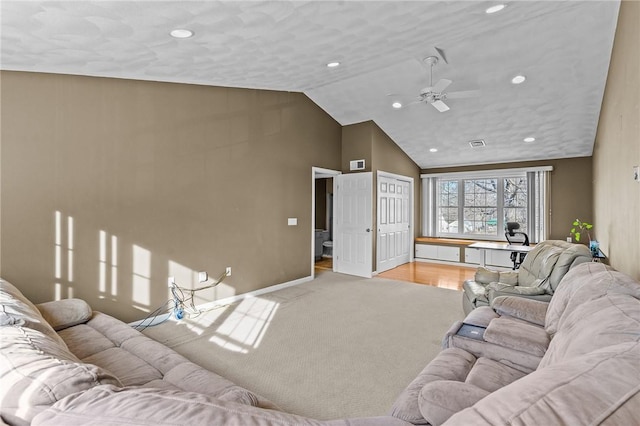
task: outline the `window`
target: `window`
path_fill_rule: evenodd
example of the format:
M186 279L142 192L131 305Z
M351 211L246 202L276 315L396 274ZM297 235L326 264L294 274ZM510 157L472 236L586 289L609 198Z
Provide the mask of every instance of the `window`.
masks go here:
M519 222L521 230L528 234L532 243L546 239L547 175L551 167L530 169L509 169L466 173L423 175L423 228L425 236L497 240L505 240L504 231L507 222Z

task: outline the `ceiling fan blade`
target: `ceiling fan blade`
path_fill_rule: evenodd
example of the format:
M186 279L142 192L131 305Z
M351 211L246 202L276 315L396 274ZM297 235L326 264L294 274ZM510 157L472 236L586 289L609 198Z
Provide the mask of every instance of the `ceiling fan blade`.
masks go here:
M448 61L445 54L444 50L435 46L434 46L436 51L446 64L448 64Z
M440 93L446 89L452 82L451 80L445 79L441 79L433 86L431 90L436 93Z
M443 101L439 100L432 103L430 104L434 107L440 112L444 112L449 110L450 109Z
M449 99L456 99L469 98L476 97L480 96L480 91L478 90L468 90L470 91L465 91L447 92L446 96L448 100Z

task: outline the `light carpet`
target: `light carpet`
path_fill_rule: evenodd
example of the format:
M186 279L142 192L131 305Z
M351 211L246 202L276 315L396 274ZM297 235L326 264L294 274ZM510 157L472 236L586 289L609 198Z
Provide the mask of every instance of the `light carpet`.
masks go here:
M172 348L194 362L270 399L285 411L318 419L329 419L383 415L388 413L397 396L441 349L441 339L453 322L463 318L461 292L457 291L379 278L364 279L326 271L317 275L315 280L241 301L203 313L195 318L168 321L160 325L146 329L144 333Z

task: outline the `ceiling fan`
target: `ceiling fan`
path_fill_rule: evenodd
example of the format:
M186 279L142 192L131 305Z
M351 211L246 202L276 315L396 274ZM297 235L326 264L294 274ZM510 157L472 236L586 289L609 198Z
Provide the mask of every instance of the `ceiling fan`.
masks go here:
M422 61L430 67L430 73L429 86L424 88L420 91L419 98L414 103L427 103L431 105L440 112L444 112L450 109L448 105L444 101L448 99L465 98L478 96L478 91L474 90L468 91L449 92L445 94L444 90L453 82L447 79L441 79L434 84L433 83L433 68L439 61L438 57L434 56L428 56Z

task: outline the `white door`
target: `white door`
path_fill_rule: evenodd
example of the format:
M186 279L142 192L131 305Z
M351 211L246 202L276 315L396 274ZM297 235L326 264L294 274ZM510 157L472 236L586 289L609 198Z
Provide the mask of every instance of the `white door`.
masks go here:
M371 172L337 175L334 198L335 207L334 252L334 268L336 272L365 277L372 277L372 199L373 193Z
M386 176L378 175L378 211L377 272L383 272L410 261L410 252L412 243L410 226L411 220L411 186L410 182Z

